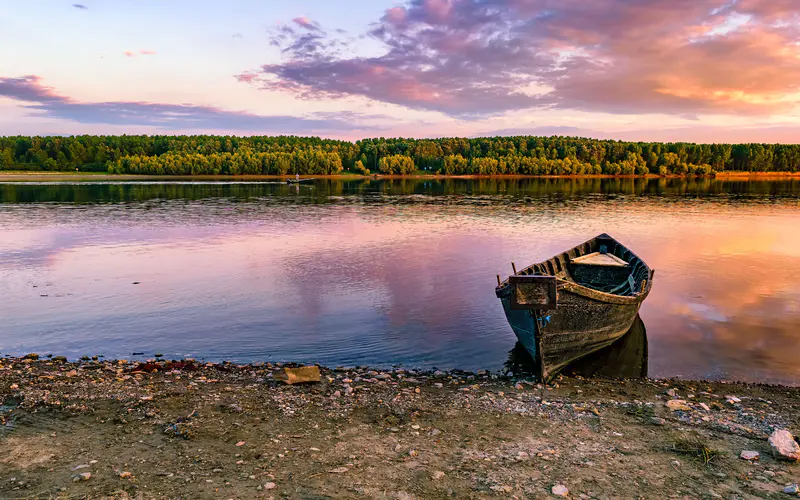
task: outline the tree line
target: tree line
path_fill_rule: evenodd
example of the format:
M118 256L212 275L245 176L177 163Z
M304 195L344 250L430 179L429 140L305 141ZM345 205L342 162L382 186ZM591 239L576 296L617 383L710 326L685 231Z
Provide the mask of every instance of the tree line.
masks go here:
M84 136L16 136L0 137L0 170L100 171L173 175L222 174L335 174L345 170L363 174L376 173L405 175L417 172L453 175L498 175L503 174L548 175L600 174L621 175L702 175L726 171L771 172L800 172L800 145L768 144L709 144L632 142L556 136L548 137L523 136L507 137L417 139L395 138L372 138L354 142L295 136L257 136L247 137L200 135L194 136Z

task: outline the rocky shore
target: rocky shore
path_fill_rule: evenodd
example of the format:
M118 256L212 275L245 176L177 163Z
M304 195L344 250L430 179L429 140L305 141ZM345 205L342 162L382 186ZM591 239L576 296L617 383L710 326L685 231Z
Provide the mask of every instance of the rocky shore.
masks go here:
M421 498L792 498L800 481L800 463L776 453L768 438L778 431L800 434L800 388L679 380L616 380L563 377L550 386L504 374L352 368L322 369L319 383L288 385L275 378L284 367L270 364L241 365L201 363L193 360L136 362L87 359L77 362L31 355L23 358L0 358L0 498L291 498L304 499L349 498L406 499Z

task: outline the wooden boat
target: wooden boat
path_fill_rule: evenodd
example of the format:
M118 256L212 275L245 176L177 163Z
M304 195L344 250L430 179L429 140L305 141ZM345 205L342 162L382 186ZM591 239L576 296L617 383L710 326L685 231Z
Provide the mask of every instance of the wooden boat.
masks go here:
M615 378L621 379L634 378L646 378L648 371L648 345L645 325L638 314L630 329L622 337L606 347L582 357L563 368L561 372L586 377ZM505 368L517 375L538 375L538 367L526 349L517 341L514 347L509 353Z
M296 184L306 182L312 182L316 179L312 178L302 178L298 179L288 178L286 181L287 184Z
M517 272L512 262L514 274L501 283L499 275L496 296L501 300L508 321L519 341L530 354L538 368L538 376L545 381L552 379L562 368L583 357L604 348L623 336L632 326L642 303L651 290L654 272L638 257L626 247L607 234L601 235L540 263L534 264Z
M577 360L564 368L562 372L587 377L616 378L646 378L648 370L648 345L645 325L638 314L631 327L622 337L606 347Z

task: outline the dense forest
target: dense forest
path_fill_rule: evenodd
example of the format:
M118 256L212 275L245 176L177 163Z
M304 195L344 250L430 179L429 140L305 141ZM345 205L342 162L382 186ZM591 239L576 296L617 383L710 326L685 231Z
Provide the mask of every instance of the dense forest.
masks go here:
M611 175L704 175L726 171L771 172L796 172L800 170L800 145L766 144L711 144L630 142L555 136L551 137L518 136L514 137L422 139L384 138L365 139L353 142L294 136L265 137L202 136L94 136L0 137L0 170L95 171L118 173L181 175L216 174L228 175L241 174L285 175L290 174L333 174L348 171L364 174L375 173L404 175L418 172L454 175L499 175L503 174L544 175L606 174Z

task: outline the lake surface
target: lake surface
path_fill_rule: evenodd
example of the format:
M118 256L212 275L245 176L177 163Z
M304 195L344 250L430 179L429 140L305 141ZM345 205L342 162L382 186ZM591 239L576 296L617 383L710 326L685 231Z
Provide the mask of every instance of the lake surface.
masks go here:
M398 365L427 368L500 369L507 360L516 340L494 295L495 274L509 275L512 261L519 267L539 261L605 231L616 237L656 269L653 291L641 309L649 348L649 375L800 384L800 181L746 181L610 179L546 179L326 181L301 186L248 182L0 183L0 353L50 353L72 357L97 354L131 359L134 352L214 360L319 362L326 365Z

